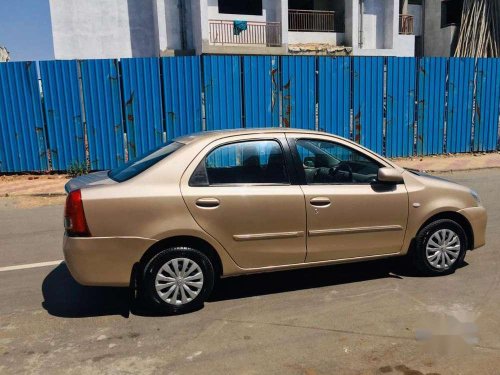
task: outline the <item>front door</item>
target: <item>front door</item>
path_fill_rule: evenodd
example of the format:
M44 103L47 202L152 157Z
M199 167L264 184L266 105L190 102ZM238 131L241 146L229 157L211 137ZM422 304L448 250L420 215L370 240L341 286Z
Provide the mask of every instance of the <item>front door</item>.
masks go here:
M281 132L276 135L257 139L247 136L241 136L233 140L226 138L211 145L195 159L183 178L182 193L189 210L199 225L208 233L221 243L238 265L243 268L256 268L298 263L304 262L306 251L306 223L303 194L299 185L291 185L290 178L291 157L284 153L288 146Z
M308 233L306 262L333 260L389 254L400 252L406 228L408 212L408 198L405 184L389 184L377 182L377 173L382 164L360 149L356 149L344 142L318 137L303 139L295 138L295 154L301 169L303 168L305 184L301 186L305 195Z

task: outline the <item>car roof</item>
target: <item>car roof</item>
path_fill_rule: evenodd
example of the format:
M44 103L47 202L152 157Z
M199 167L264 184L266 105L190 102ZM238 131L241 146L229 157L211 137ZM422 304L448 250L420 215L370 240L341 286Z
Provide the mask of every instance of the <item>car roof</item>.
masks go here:
M275 133L290 133L313 134L332 136L338 138L342 138L329 133L304 129L277 127L270 127L266 128L244 128L219 130L199 132L177 138L174 141L187 144L202 139L207 140L207 138L218 139L229 136Z

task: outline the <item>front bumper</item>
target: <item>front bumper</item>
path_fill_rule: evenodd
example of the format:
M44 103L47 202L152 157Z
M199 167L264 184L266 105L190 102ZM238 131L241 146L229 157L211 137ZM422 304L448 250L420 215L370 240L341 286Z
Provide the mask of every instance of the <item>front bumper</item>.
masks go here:
M485 245L485 236L486 232L487 216L486 210L483 206L467 208L457 211L462 215L467 218L472 228L474 238L474 242L471 248L472 250Z
M145 251L156 242L156 240L143 238L131 237L71 237L64 235L63 250L66 263L71 274L76 281L82 285L97 286L128 286L130 283L131 273L133 265L140 260Z

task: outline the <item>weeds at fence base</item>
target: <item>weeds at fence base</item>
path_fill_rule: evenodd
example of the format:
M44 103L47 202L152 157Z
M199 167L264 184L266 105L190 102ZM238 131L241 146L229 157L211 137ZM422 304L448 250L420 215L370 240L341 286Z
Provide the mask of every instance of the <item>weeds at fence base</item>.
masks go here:
M89 173L89 169L86 163L85 162L79 163L81 162L73 162L69 167L67 172L70 177L75 177L87 174Z

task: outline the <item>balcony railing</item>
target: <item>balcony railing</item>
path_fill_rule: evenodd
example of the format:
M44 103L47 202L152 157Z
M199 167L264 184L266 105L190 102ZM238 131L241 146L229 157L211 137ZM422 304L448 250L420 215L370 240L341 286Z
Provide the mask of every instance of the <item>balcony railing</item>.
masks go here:
M414 33L414 17L410 15L406 15L402 14L400 15L399 16L399 34L408 35L413 35Z
M260 45L272 47L277 46L281 46L281 23L277 22L247 22L247 29L239 31L239 34L235 33L235 30L233 21L225 20L209 20L209 25L210 43L220 45Z
M333 11L297 10L299 9L289 9L288 13L289 31L321 32L331 32L335 31L335 12Z

